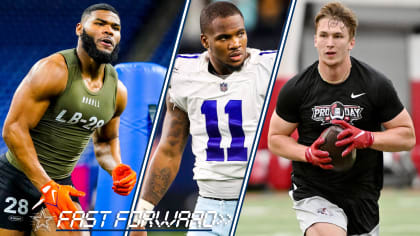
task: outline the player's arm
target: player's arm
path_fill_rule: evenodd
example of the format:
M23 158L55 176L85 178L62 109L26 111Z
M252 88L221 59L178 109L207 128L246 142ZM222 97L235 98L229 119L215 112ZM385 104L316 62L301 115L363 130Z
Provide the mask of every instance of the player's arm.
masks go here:
M10 108L3 127L3 137L9 149L15 156L21 169L28 178L42 194L41 199L33 208L45 201L46 206L56 222L62 210L63 211L77 211L76 207L72 201L69 195L76 196L84 196L83 192L78 191L70 186L63 186L56 183L50 178L42 167L38 159L36 151L29 131L37 125L50 104L50 99L64 91L66 87L68 74L66 63L62 55L55 54L37 62L23 80L17 89L12 100ZM63 228L71 229L69 222L64 222L59 228ZM78 222L72 227L78 229Z
M113 188L115 192L121 195L128 195L134 187L136 180L136 173L127 165L122 164L121 157L119 137L119 131L120 117L126 106L127 102L127 89L120 80L118 82L115 113L112 119L102 127L96 130L93 136L94 149L96 158L100 166L110 174L113 178Z
M114 168L119 164L121 164L121 156L119 138L119 131L120 117L122 113L125 109L127 102L127 90L122 82L118 81L117 93L116 98L116 107L114 115L112 119L106 124L100 128L96 130L93 136L94 149L96 158L100 166L105 170L111 175Z
M394 152L408 150L412 149L415 144L415 135L413 123L411 118L399 99L397 93L390 80L386 78L378 80L374 83L375 88L371 88L376 96L371 96L377 110L381 112L375 115L382 121L382 125L385 129L385 131L373 132L367 130L363 130L341 120L333 120L332 123L341 125L345 130L338 134L337 139L336 146L347 146L341 155L345 156L354 149L359 149L370 148L381 151L387 151Z
M381 125L385 126L386 131L373 132L362 130L342 120L333 120L331 123L341 125L345 130L338 134L337 139L336 146L347 146L341 156L345 156L354 149L359 149L370 148L381 151L395 152L409 150L413 148L415 144L415 136L413 123L410 116L404 108L398 115L389 121L385 122Z
M167 109L163 125L161 138L154 154L151 160L151 163L147 171L143 187L141 193L141 200L144 200L154 205L158 203L167 191L177 174L180 164L182 156L189 134L189 121L187 113L178 108L167 98L166 105L167 105ZM140 208L142 208L140 203Z
M305 156L305 150L308 147L297 143L295 139L290 136L298 126L298 123L291 123L286 121L282 118L275 112L273 112L270 122L268 134L268 147L271 152L277 156L281 156L294 161L306 161Z
M328 152L319 150L319 146L326 141L320 136L310 147L297 143L296 140L291 137L290 136L297 127L299 123L291 123L283 119L275 112L274 112L271 118L268 135L268 147L270 151L274 154L278 156L284 157L288 159L293 161L297 161L308 162L312 164L320 167L324 169L331 169L334 167L330 164L331 160Z
M397 116L389 121L382 124L386 130L381 132L373 132L374 141L371 147L373 149L382 151L393 152L404 151L412 149L415 145L416 141L414 127L413 122L409 114L405 108Z
M16 157L20 167L25 174L38 190L51 180L39 162L33 142L30 135L30 130L36 126L44 114L50 104L50 99L64 91L67 81L68 72L63 56L56 54L39 61L34 65L18 87L13 97L10 108L3 127L3 137L5 142L10 150Z

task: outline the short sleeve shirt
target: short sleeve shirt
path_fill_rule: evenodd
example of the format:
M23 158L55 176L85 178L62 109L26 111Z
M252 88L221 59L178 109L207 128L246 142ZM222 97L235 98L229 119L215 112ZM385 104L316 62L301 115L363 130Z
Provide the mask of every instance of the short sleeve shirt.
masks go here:
M371 131L381 131L381 123L389 121L398 115L404 108L396 93L391 81L368 65L354 58L351 58L352 67L349 76L342 84L331 84L324 81L318 71L318 61L301 73L295 76L284 85L278 97L276 112L282 119L292 123L298 123L298 143L309 146L314 142L325 129L331 125L331 120L338 119L343 120L361 129ZM373 198L379 197L379 191L382 187L383 177L383 167L382 152L367 148L357 150L357 158L354 167L346 172L336 172L319 168L308 163L293 161L293 180L295 184L314 186L322 197L328 193L334 194L338 193ZM312 193L298 192L294 192L294 197L298 199L309 197Z

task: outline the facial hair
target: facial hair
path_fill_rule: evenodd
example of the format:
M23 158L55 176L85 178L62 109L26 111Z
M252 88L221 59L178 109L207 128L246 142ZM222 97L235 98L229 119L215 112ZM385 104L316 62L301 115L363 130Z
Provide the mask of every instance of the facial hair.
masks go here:
M112 52L110 53L105 52L98 49L97 48L95 43L94 38L87 34L85 30L83 28L83 31L81 35L82 45L83 48L87 53L96 63L101 64L105 64L109 63L114 62L118 59L119 45L119 43L115 45L115 46Z
M246 59L247 59L249 55L246 51L245 56L245 58L240 65L235 66L225 63L222 64L224 68L225 68L232 73L236 71L240 71L242 68L244 64Z
M244 62L241 63L241 64L237 66L233 66L228 64L226 64L223 66L232 72L236 71L240 71L242 68L244 64Z

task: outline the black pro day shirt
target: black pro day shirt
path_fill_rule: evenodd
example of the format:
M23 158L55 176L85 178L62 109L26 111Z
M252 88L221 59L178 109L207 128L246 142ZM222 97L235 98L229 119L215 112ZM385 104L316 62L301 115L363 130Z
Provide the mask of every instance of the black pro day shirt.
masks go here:
M351 57L351 71L348 78L340 84L329 84L322 79L318 71L318 61L294 77L285 84L278 97L276 112L282 119L292 123L298 123L298 132L299 136L298 143L309 146L319 137L323 130L329 127L332 119L339 119L344 120L358 128L369 131L381 131L381 123L389 121L398 115L404 108L396 93L391 81L368 65L356 59ZM333 202L335 198L352 197L378 199L383 183L383 153L369 148L357 150L357 156L355 164L350 170L343 172L338 172L322 169L309 163L293 161L292 185L294 199L299 200L316 195L321 196Z

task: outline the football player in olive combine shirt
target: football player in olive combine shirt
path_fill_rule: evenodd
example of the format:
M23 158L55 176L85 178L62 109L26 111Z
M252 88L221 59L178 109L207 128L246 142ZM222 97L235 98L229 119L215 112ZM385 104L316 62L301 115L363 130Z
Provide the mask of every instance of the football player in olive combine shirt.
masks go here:
M50 215L57 221L61 212L81 210L77 198L85 194L71 187L71 174L89 140L93 136L95 154L100 166L112 175L114 192L123 195L128 195L136 183L136 174L129 166L122 164L118 134L120 116L126 105L127 91L124 85L118 80L116 71L109 63L117 58L120 39L120 19L118 13L112 6L105 4L97 4L89 7L82 13L81 22L75 27L78 38L77 48L62 51L38 61L23 80L14 95L3 129L3 137L9 149L6 154L0 157L0 170L2 178L0 185L0 235L22 235L32 230L32 218L40 214L42 207L46 206ZM77 224L72 226L67 222L62 222L59 228L78 228ZM50 230L57 226L51 220ZM83 234L79 231L72 234ZM42 233L35 230L35 234Z

